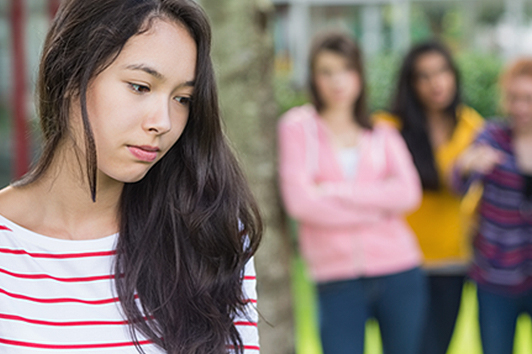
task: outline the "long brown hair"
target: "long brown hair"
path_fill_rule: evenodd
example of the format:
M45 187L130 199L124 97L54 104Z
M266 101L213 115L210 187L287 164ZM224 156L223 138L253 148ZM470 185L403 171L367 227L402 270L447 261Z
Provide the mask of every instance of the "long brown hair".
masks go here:
M418 171L424 190L439 190L441 186L440 177L436 165L433 148L430 141L427 124L427 119L424 108L418 97L414 86L416 78L416 65L419 57L431 53L436 53L444 57L455 78L456 86L455 94L450 104L445 110L448 116L452 121L453 131L457 124L458 118L458 109L461 103L460 82L459 72L450 52L442 43L435 41L429 41L417 44L406 55L400 70L395 94L392 104L391 112L399 118L402 126L401 132L413 158L414 163Z
M522 57L517 59L509 65L508 65L500 76L499 82L501 89L505 90L512 79L523 76L527 77L532 78L532 57Z
M169 353L189 354L196 353L226 353L228 346L234 347L237 353L243 352L242 341L232 319L247 305L242 290L243 267L257 249L262 233L262 226L258 209L240 169L222 133L216 86L210 57L211 29L203 10L192 0L65 0L62 5L46 38L41 61L38 85L39 101L38 106L44 140L43 154L31 171L13 186L27 185L41 178L52 164L58 147L70 134L69 112L72 104L80 104L85 138L85 168L92 198L96 199L97 169L95 143L88 117L86 96L88 84L114 61L130 38L148 30L153 20L159 18L178 22L186 27L197 45L197 58L194 95L187 124L180 138L164 157L154 165L142 180L124 186L119 205L120 229L114 273L117 293L138 350L142 353L136 333L142 333ZM141 306L134 301L137 293Z
M315 37L311 46L310 57L309 83L312 102L319 112L325 107L317 89L315 81L315 67L317 58L320 53L324 51L330 51L338 54L347 59L349 66L353 68L359 74L361 85L360 95L355 103L353 112L356 122L361 126L368 129L372 128L371 121L367 110L366 87L366 83L363 60L361 51L357 43L353 39L343 32L332 31L330 32L325 32Z

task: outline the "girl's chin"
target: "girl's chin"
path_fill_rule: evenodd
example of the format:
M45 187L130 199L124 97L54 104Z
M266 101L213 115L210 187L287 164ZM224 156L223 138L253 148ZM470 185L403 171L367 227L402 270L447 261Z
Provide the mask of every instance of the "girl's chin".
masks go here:
M436 100L432 101L430 105L432 111L433 110L438 111L442 111L448 108L451 103L449 100L445 99L438 99L440 100Z
M326 106L333 108L350 108L353 106L354 102L350 99L343 99L339 98L337 99L331 99Z
M513 118L512 119L512 124L515 130L522 132L532 132L532 117L521 118L517 118L515 117Z
M129 171L126 173L113 173L107 174L103 172L99 173L98 179L99 183L109 183L110 185L115 184L119 184L134 183L138 182L144 178L148 171L148 169L145 170Z

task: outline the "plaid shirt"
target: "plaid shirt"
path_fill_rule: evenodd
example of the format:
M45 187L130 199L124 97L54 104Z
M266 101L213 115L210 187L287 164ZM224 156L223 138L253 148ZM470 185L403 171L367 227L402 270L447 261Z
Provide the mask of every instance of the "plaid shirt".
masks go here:
M455 168L453 183L455 188L462 193L466 192L470 185L476 180L480 180L484 187L483 193L479 206L479 224L473 241L474 259L470 272L471 278L476 281L479 287L501 294L518 295L532 290L532 200L526 196L527 178L521 174L518 168L512 144L512 131L508 125L500 122L490 122L479 135L474 143L488 145L502 152L505 157L502 163L496 166L491 173L485 175L473 174L465 178L460 178Z

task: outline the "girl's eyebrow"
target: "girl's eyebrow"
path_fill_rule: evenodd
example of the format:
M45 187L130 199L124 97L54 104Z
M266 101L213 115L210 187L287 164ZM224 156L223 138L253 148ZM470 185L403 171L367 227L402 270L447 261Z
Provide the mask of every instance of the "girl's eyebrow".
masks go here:
M127 65L125 68L129 70L139 70L147 73L152 76L161 81L165 81L166 77L155 69L151 67L144 64L130 64L132 65ZM180 88L183 87L194 87L196 81L192 80L190 81L186 81L177 86Z
M130 64L132 65L128 65L124 68L131 70L138 70L143 71L164 82L165 78L165 77L155 69L148 66L144 64Z
M188 81L184 82L179 85L178 84L178 88L187 87L192 87L192 89L195 85L195 81L193 79L192 81Z

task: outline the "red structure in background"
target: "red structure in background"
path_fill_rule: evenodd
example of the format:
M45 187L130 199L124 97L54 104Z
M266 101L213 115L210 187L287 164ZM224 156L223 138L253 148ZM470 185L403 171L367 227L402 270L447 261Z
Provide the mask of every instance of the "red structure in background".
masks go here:
M49 0L48 3L48 7L50 19L52 19L56 16L55 15L57 12L61 2L60 0Z
M12 77L14 90L13 93L13 107L14 149L13 172L15 179L27 172L29 165L29 139L27 126L26 87L26 68L25 45L24 29L25 21L25 10L24 1L18 0L11 0L11 19L12 35L13 57L13 75Z
M25 39L25 32L24 30L26 21L25 12L25 0L11 0L11 19L13 58L13 71L12 82L14 90L12 99L13 105L13 131L14 147L13 172L14 177L18 178L25 174L28 170L30 162L30 143L28 126L27 105L27 89ZM61 0L48 0L48 8L50 19L54 17L60 5Z

